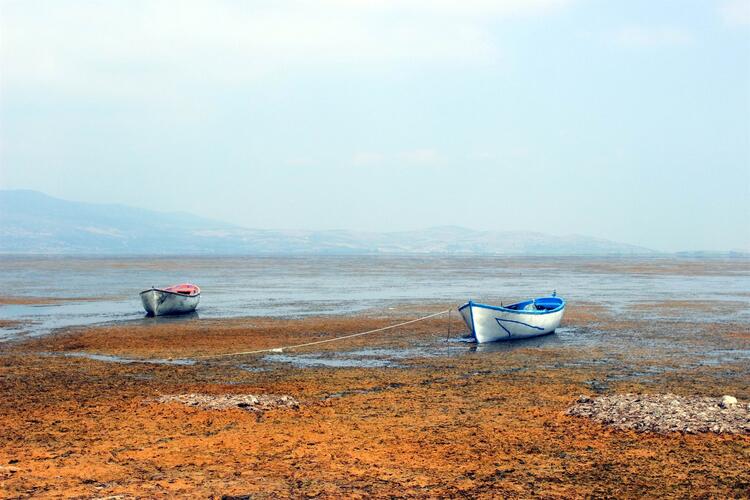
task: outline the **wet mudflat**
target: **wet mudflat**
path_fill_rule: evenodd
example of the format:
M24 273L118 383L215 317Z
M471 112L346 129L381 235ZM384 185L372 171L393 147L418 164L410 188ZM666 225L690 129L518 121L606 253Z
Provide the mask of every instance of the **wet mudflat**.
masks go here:
M696 259L665 257L594 257L355 256L255 257L22 257L0 256L0 343L24 336L42 336L60 328L142 320L144 313L138 292L153 285L165 286L173 283L194 282L204 290L197 313L203 320L252 316L284 318L329 315L369 314L372 309L403 308L437 302L454 305L469 299L490 304L525 299L556 291L571 304L595 303L627 315L634 313L656 320L662 315L677 317L698 302L701 310L692 316L694 322L739 321L750 323L750 259ZM2 321L15 321L13 329L4 327ZM710 301L714 308L702 306Z
M519 343L478 346L459 341L457 317L449 327L445 316L370 336L303 350L234 357L209 357L220 353L276 347L377 328L445 308L446 304L351 316L317 316L293 319L245 318L126 323L65 330L47 336L2 344L0 353L0 482L3 496L194 496L251 495L259 498L313 496L371 497L617 496L621 497L686 496L743 497L750 494L750 434L658 433L613 428L595 420L565 414L584 395L591 398L622 394L671 394L687 398L733 396L746 405L750 400L750 332L745 321L701 321L701 306L695 304L688 315L654 317L653 305L634 306L627 316L594 302L569 306L563 328L557 334ZM240 405L262 396L293 398L295 403L251 411ZM212 401L229 402L214 409Z

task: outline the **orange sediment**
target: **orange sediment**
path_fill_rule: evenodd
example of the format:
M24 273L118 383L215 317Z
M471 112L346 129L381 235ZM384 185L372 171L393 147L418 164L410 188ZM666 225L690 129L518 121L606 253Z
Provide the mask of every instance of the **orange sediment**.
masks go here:
M599 357L598 348L532 347L495 352L473 352L465 345L443 343L448 322L442 317L340 344L326 344L299 353L327 357L341 351L370 347L399 349L423 344L446 355L399 358L394 367L301 368L263 356L249 356L178 365L104 362L58 354L87 352L135 358L183 358L303 342L383 327L412 317L319 317L293 320L260 318L138 323L82 329L0 347L0 472L1 496L61 495L70 497L251 495L256 497L343 496L493 497L504 496L694 496L739 497L750 494L750 435L656 435L614 430L586 419L564 415L580 393L592 393L592 381L608 379L607 392L668 392L687 395L733 395L744 401L750 400L750 374L735 366L714 366L680 369L680 360L670 360L673 369L651 378L610 379L611 365L581 362ZM190 393L222 395L243 394L288 394L300 402L300 406L255 413L239 409L208 410L175 402L158 402L160 396ZM585 326L597 318L571 310L565 323ZM452 329L459 326L454 314Z
M52 297L40 297L32 296L28 297L10 296L0 296L0 305L47 305L65 302L85 302L98 300L98 299L86 297L77 297L79 298L72 297L68 298Z

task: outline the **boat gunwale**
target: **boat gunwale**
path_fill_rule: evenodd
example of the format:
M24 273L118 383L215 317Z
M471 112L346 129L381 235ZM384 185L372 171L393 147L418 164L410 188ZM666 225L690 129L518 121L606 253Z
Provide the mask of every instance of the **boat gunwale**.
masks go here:
M555 299L560 301L560 305L554 309L549 310L535 311L531 311L512 309L506 308L508 307L494 306L470 301L458 308L458 312L467 307L474 306L487 309L519 314L543 315L558 312L564 309L566 304L565 300L559 297L538 297L533 300L546 299ZM520 304L522 302L511 305Z
M139 293L139 295L142 295L149 292L156 291L169 294L177 295L181 297L185 297L189 298L194 297L198 297L202 294L199 290L195 295L183 293L170 291L162 289L156 288L150 288L152 289L145 290Z

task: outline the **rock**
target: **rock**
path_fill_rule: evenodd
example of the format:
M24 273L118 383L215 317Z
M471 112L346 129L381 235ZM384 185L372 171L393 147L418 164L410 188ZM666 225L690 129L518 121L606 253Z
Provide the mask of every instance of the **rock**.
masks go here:
M721 400L720 405L723 408L728 408L737 405L737 400L734 396L724 395Z
M716 398L706 397L688 397L669 394L655 395L620 394L593 398L581 396L575 404L566 411L568 415L589 418L605 425L619 429L661 433L673 432L692 433L713 432L719 434L737 434L750 433L750 405L739 404L735 398L726 395L718 405Z
M256 413L277 408L299 408L299 402L291 396L287 395L273 395L265 394L261 395L245 394L228 394L222 395L200 394L182 394L178 395L165 395L157 398L157 401L163 403L171 403L176 402L191 406L197 406L205 409L218 410L233 408L239 408Z

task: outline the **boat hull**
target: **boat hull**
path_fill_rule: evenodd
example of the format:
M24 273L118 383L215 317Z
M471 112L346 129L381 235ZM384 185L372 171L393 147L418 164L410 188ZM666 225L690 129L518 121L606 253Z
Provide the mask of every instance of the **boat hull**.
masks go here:
M526 338L539 336L553 333L560 324L564 313L565 306L564 302L560 301L561 305L556 309L549 311L530 311L514 310L470 302L460 307L459 310L467 326L478 343L482 343Z
M156 289L152 289L141 292L140 296L146 313L151 316L156 316L180 314L184 314L194 311L198 305L200 300L200 293L193 295L188 295Z

